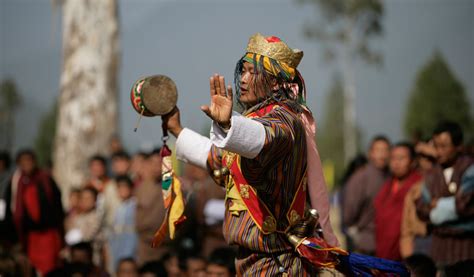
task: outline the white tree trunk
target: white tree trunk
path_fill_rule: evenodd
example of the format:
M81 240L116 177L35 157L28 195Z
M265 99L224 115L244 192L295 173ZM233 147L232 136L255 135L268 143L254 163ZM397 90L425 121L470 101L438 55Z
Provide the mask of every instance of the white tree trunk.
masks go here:
M62 76L61 76L58 120L54 151L54 175L63 192L63 200L65 200L71 188L83 185L87 173L88 159L95 154L108 154L109 144L112 137L117 131L117 79L119 60L118 20L117 16L118 12L117 0L62 0L63 54Z
M344 108L343 112L344 116L343 132L344 136L344 161L346 165L354 158L357 153L357 143L356 120L356 110L355 106L356 88L353 68L351 50L352 52L351 44L352 32L350 20L346 20L346 33L345 35L347 39L345 43L342 47L342 56L341 63L342 61L343 80L344 102Z

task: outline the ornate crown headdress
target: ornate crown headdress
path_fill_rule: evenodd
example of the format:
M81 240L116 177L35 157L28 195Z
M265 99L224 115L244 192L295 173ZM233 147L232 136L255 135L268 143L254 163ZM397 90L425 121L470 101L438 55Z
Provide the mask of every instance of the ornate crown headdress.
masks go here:
M278 61L286 63L289 67L296 68L300 62L303 56L303 51L296 49L291 49L287 44L282 41L277 37L270 37L266 38L262 35L259 32L250 37L249 42L247 46L247 52L252 53L263 55Z

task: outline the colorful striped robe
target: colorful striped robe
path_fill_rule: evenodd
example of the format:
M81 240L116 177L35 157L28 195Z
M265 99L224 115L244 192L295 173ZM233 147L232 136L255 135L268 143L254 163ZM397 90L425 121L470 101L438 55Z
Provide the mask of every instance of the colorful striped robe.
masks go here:
M229 244L239 246L238 256L236 262L237 276L274 276L278 274L278 268L282 265L290 276L314 276L313 267L298 257L282 232L289 226L287 215L298 186L303 180L307 166L306 140L304 127L297 113L286 107L275 105L269 109L268 107L246 115L249 118L263 125L265 133L265 141L259 153L253 158L239 157L241 170L246 180L257 192L258 196L276 218L278 231L270 234L266 235L257 227L235 189L232 179L227 177L225 182L218 182L227 189L225 222L223 227L224 236ZM212 177L214 170L223 168L222 160L225 156L225 150L211 143L207 158L207 167ZM187 155L177 149L178 157ZM192 161L192 157L183 160ZM178 138L177 145L179 149L180 143ZM214 123L214 129L219 127ZM205 140L201 144L206 145Z

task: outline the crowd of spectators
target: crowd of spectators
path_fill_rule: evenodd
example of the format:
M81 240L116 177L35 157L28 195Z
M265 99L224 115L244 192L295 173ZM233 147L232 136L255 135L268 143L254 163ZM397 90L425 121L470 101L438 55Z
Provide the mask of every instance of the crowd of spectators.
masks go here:
M60 185L56 184L49 168L39 168L35 152L29 149L18 151L14 163L7 152L0 152L0 276L235 276L236 249L227 245L222 234L225 205L225 189L216 185L206 171L192 165L185 165L179 177L186 202L185 215L187 219L178 231L176 239L166 241L158 248L152 248L151 243L155 233L165 218L161 184L161 153L159 148L149 152L139 152L130 156L116 140L110 157L98 155L91 157L88 163L87 181L67 191L67 206L62 203ZM351 251L404 262L414 276L435 276L436 272L442 276L472 276L474 260L474 159L472 148L463 143L463 130L455 122L441 122L433 132L433 136L425 140L393 143L382 134L371 139L367 155L358 155L348 166L342 179L341 228L346 238L346 248Z
M342 193L342 230L346 237L349 250L392 260L403 261L412 269L412 273L420 271L414 276L435 276L432 272L454 276L472 276L474 271L474 159L472 148L463 143L464 134L460 126L454 122L440 122L433 132L432 137L412 142L400 142L392 144L386 136L375 136L369 146L368 154L356 157L348 168L348 172L344 175ZM457 270L464 273L460 275L449 275Z
M197 276L235 276L234 265L235 249L227 246L222 235L221 229L224 213L224 189L215 185L206 172L191 165L186 165L180 178L187 203L185 213L187 220L179 230L175 241L167 240L158 248L151 248L152 238L165 217L161 185L161 163L160 148L147 153L139 152L131 156L114 142L114 150L110 157L98 155L91 157L88 163L88 180L68 191L67 207L62 203L60 187L54 180L50 170L38 167L36 153L29 149L18 151L14 165L5 151L0 156L1 199L0 206L1 241L0 252L0 276Z

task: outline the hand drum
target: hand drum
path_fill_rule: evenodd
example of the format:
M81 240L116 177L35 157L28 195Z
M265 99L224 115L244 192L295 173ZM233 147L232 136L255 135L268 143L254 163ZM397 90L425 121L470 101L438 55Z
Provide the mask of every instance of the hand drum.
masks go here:
M131 101L134 108L138 113L148 117L165 115L172 111L176 105L177 101L177 89L175 83L169 77L162 75L153 75L155 76L144 77L135 82L131 91Z

